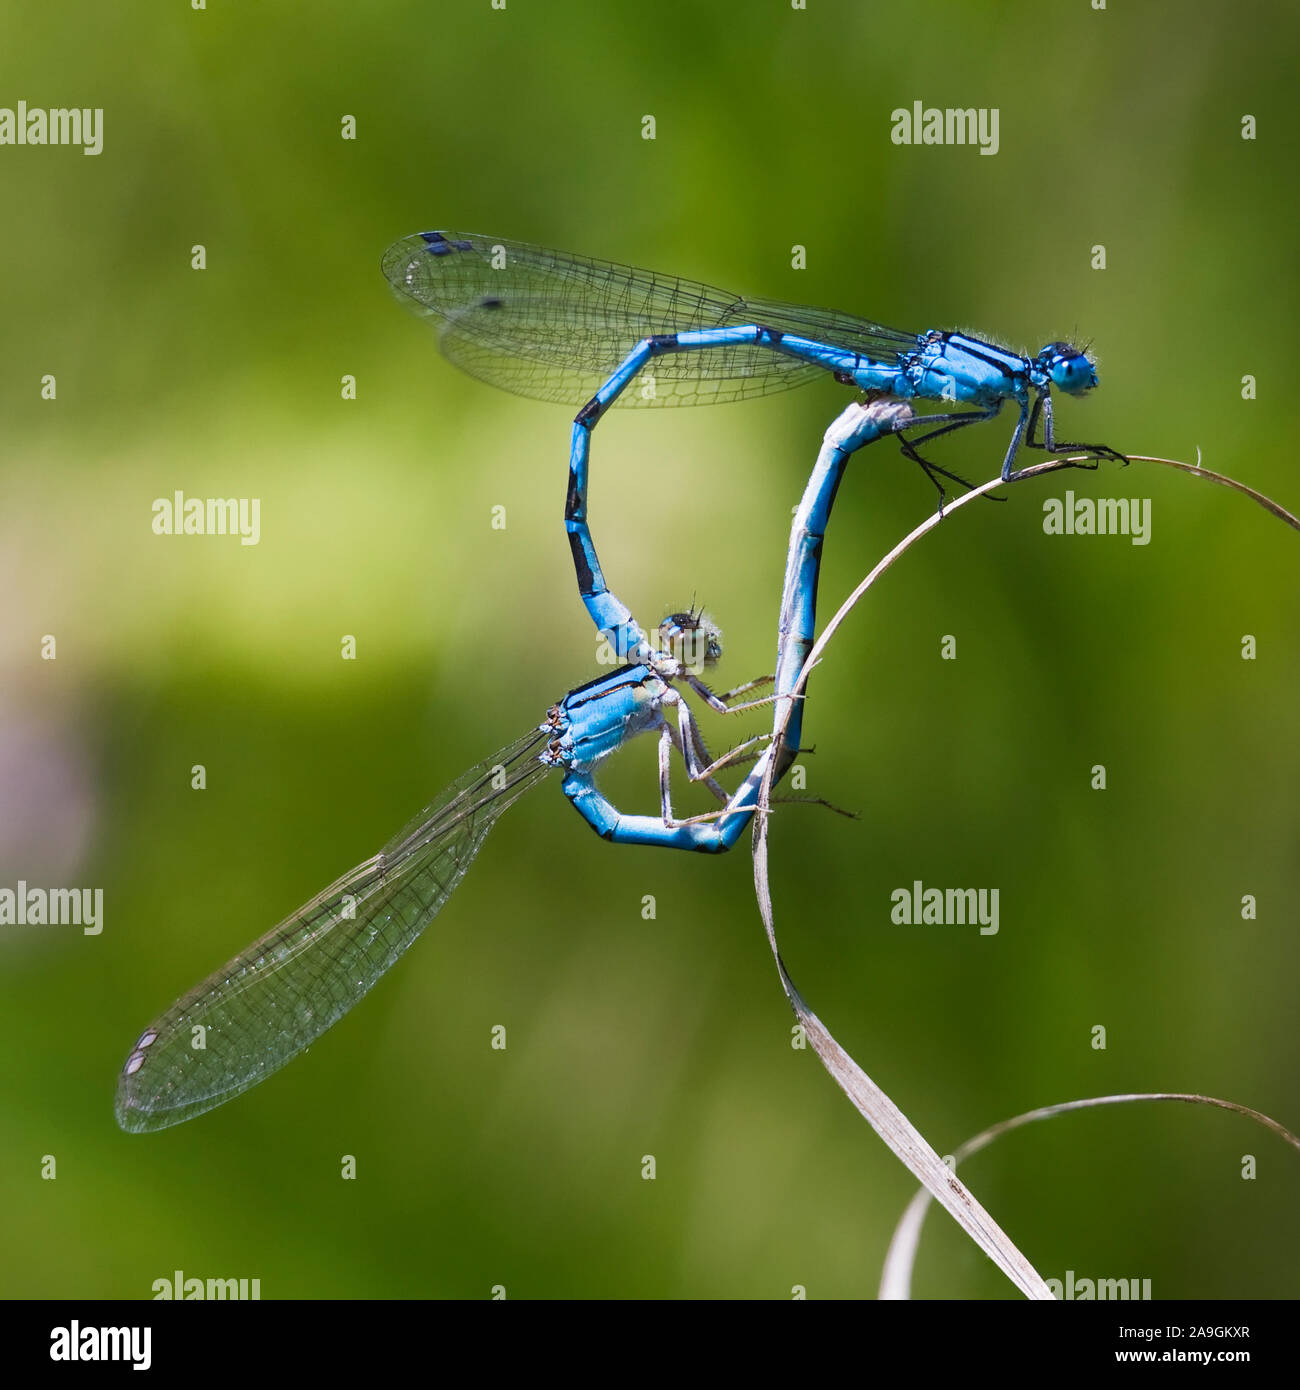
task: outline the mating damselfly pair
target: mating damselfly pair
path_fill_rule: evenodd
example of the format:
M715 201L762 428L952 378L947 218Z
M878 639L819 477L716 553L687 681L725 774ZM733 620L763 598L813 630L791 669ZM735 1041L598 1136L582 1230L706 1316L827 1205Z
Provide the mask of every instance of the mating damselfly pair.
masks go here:
M778 779L798 749L803 709L796 685L813 637L822 540L848 457L887 435L934 480L954 476L919 453L919 446L969 424L991 420L1009 400L1019 411L1001 473L1012 480L1020 448L1122 459L1107 446L1066 443L1055 439L1051 390L1080 395L1098 384L1094 366L1084 351L1056 342L1031 359L956 331L902 333L846 314L739 296L687 280L495 238L443 231L402 238L383 256L383 271L400 298L435 324L443 354L476 378L517 393L581 406L572 426L565 517L581 600L626 664L562 697L534 729L457 780L388 844L185 995L141 1035L121 1071L116 1100L117 1121L129 1132L158 1130L200 1114L247 1090L290 1061L356 1004L419 936L448 899L502 811L550 771L561 770L563 794L596 831L611 842L715 852L733 847L751 819L770 762ZM739 400L801 385L824 373L864 393L829 426L791 529L779 615L776 672L717 695L679 655L682 638L696 638L709 666L722 653L716 632L699 612L670 614L649 637L606 584L587 520L590 444L594 424L615 404L685 404ZM641 732L659 738L660 815L624 815L595 786L597 766ZM774 729L713 760L686 699L690 695L720 714L773 704ZM718 812L678 820L671 809L670 775L674 757L723 804ZM759 743L765 744L736 791L729 795L714 774ZM913 398L971 408L917 416ZM770 683L773 695L737 702L737 697Z

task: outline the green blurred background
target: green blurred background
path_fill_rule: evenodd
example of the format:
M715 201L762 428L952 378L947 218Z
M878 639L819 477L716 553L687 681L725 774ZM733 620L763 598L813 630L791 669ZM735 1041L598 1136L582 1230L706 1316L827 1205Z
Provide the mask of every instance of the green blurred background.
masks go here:
M163 1275L260 1277L263 1296L573 1296L868 1297L912 1182L791 1033L754 904L748 845L720 860L603 845L548 784L511 811L429 935L359 1008L290 1069L230 1106L160 1136L125 1137L112 1122L114 1075L140 1029L176 996L383 841L437 790L597 671L561 525L569 413L495 392L457 373L389 296L377 260L398 235L444 225L540 242L913 327L962 326L1027 350L1071 334L1095 342L1103 389L1058 411L1062 434L1207 463L1299 507L1289 360L1295 322L1295 11L1281 4L1015 4L701 3L508 2L103 7L84 2L0 15L0 104L103 106L104 151L0 147L0 584L0 882L103 887L105 932L4 928L0 1008L0 1292L145 1297ZM809 1003L943 1154L986 1125L1047 1102L1129 1089L1202 1090L1300 1124L1295 1034L1300 539L1242 498L1161 469L1059 475L963 511L898 566L848 623L812 686L808 790L861 811L860 822L790 807L773 820L773 880L784 955ZM1157 1297L1299 1294L1300 1157L1238 1117L1200 1108L1132 1107L1060 1120L1007 1138L962 1173L1045 1276L1150 1277ZM726 629L725 685L770 668L788 518L842 389L830 383L744 405L616 415L595 436L592 521L611 583L647 623L698 594ZM822 616L934 503L919 472L882 448L853 464L827 541ZM262 543L153 536L150 505L173 493L261 498ZM913 882L1000 889L1001 933L891 925L889 893ZM1044 536L1041 504L1065 493L1152 498L1153 542ZM1013 1297L1011 1287L942 1215L928 1225L915 1290L929 1296ZM891 145L890 111L913 103L999 108L1001 151ZM605 780L629 808L653 809L655 747L646 739ZM1001 459L1009 418L940 450L947 465L986 478Z

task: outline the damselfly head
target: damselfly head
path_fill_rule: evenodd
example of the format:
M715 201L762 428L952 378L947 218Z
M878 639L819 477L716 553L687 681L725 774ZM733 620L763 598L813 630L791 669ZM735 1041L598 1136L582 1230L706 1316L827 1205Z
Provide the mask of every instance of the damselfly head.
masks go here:
M1067 394L1080 395L1096 387L1098 382L1095 364L1086 352L1063 342L1055 342L1044 347L1039 358L1053 386Z
M721 631L704 611L693 609L687 611L669 614L660 622L658 630L661 643L687 670L715 664L722 655Z

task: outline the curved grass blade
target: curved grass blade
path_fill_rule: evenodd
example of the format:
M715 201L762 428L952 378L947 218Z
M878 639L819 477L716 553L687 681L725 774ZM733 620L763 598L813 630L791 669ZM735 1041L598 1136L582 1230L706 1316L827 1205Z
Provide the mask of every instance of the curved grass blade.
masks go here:
M1193 1093L1127 1093L1080 1099L1039 1108L994 1125L960 1145L953 1155L953 1167L991 1144L1002 1135L1020 1127L1083 1109L1141 1102L1174 1102L1209 1106L1237 1113L1272 1131L1294 1148L1300 1150L1300 1138L1269 1116L1239 1103ZM884 1264L878 1296L880 1300L906 1300L911 1298L911 1280L923 1224L932 1196L922 1187L914 1196L896 1227Z
M874 1084L803 1001L781 957L776 932L768 866L769 820L777 759L770 760L760 787L753 831L753 866L757 903L784 992L827 1071L905 1166L1023 1293L1032 1298L1054 1297L1043 1279L909 1122L899 1107ZM776 704L772 745L783 744L795 705L833 636L864 595L915 543L964 506L1006 484L996 476L949 502L942 512L931 514L881 559L848 596L824 628L806 657L790 696ZM1242 493L1293 529L1300 531L1300 520L1264 494L1222 474L1189 463L1152 456L1130 455L1128 459L1170 467ZM1070 456L1024 468L1015 483L1087 461L1087 456ZM1281 1127L1263 1117L1263 1121L1281 1131Z

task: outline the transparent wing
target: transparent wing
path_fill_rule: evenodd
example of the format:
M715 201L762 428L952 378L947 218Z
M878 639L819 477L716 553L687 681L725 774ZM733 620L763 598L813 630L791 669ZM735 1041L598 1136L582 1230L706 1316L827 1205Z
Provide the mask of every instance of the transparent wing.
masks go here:
M574 405L585 404L642 337L655 334L762 323L890 364L917 348L917 335L898 332L846 314L765 300L749 300L702 283L485 235L444 231L421 233L398 240L385 253L381 267L399 299L436 328L444 356L471 375L513 393ZM633 387L620 396L619 405L689 404L737 400L799 386L823 373L820 367L765 349L743 345L704 352L669 355L654 361L655 393L648 399Z
M130 1133L158 1130L192 1118L240 1094L287 1064L353 1007L412 944L449 898L501 812L550 769L536 758L547 735L536 730L463 775L376 855L351 871L184 996L143 1033L121 1070L114 1107L119 1125Z

